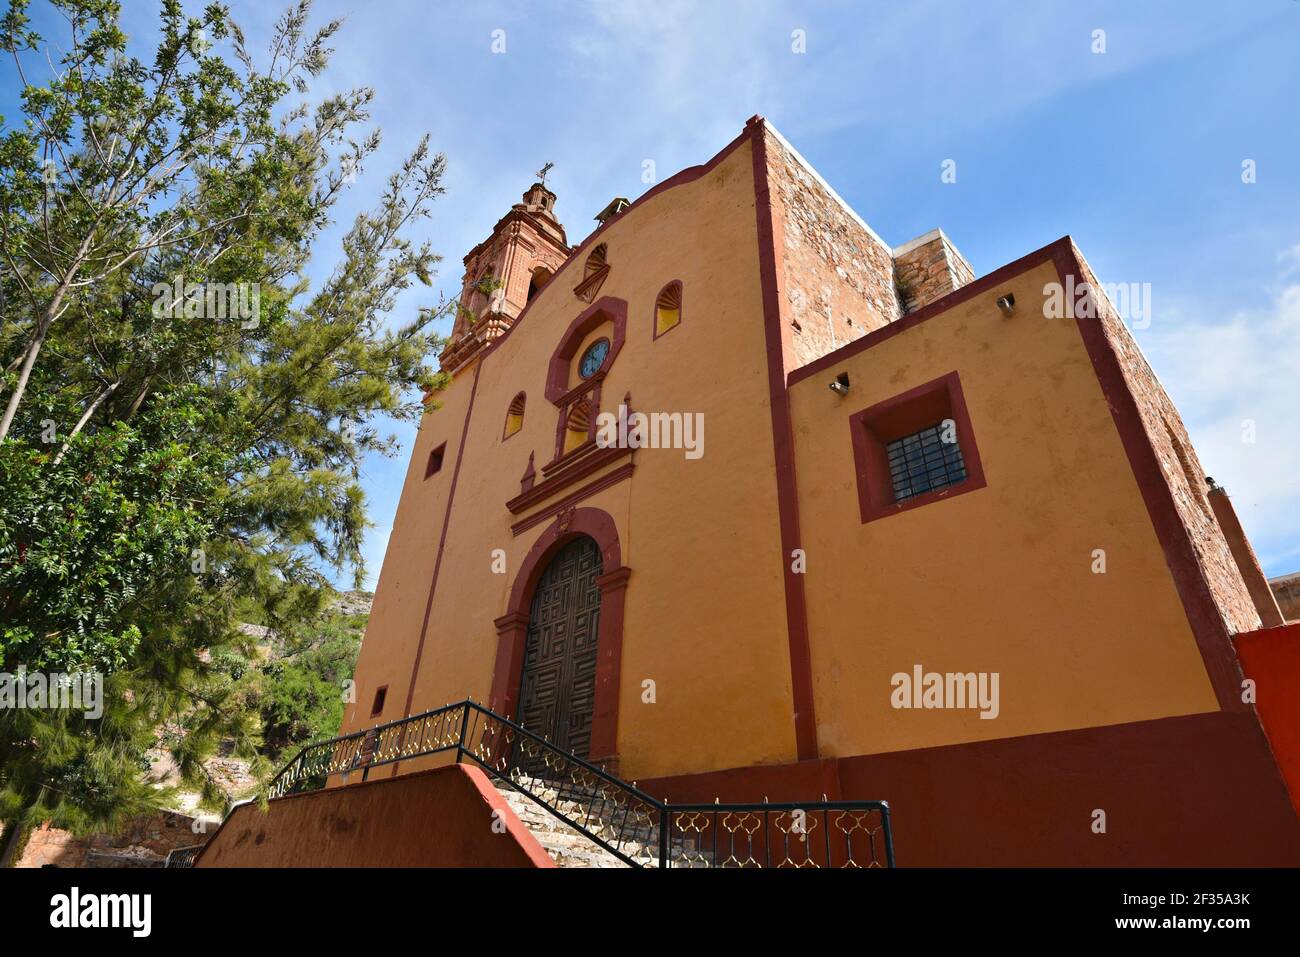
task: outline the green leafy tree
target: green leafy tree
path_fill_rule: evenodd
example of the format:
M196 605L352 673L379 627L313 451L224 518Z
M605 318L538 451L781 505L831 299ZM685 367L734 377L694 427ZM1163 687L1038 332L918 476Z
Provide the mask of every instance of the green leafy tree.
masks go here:
M253 676L258 711L262 720L263 750L277 765L291 755L284 754L306 742L335 736L341 724L367 616L329 613L319 621L295 626L285 636L277 636L267 658Z
M308 80L325 69L338 21L310 31L310 2L299 2L277 22L265 58L251 56L240 30L218 3L191 19L176 0L161 2L159 44L148 62L133 55L110 0L56 0L66 28L52 72L23 0L12 0L0 24L0 40L22 85L23 123L0 125L0 404L0 668L95 669L109 676L103 722L52 712L0 713L0 817L11 834L44 819L81 829L153 807L161 792L140 784L140 756L164 728L186 785L200 787L209 805L223 800L202 762L221 741L252 757L260 748L258 703L231 663L259 654L236 625L250 607L277 633L292 636L322 617L335 574L364 575L360 546L368 518L358 475L366 454L393 454L397 443L375 426L379 417L418 421L420 396L444 382L426 363L441 344L430 325L445 309L422 309L407 323L390 327L384 318L404 289L430 283L438 257L406 236L440 192L445 160L422 139L387 181L373 208L354 218L333 269L313 284L308 270L336 203L380 144L378 132L364 129L373 92L366 88L308 103ZM293 680L304 686L268 708L277 741L326 720L304 671ZM290 656L324 666L319 649Z

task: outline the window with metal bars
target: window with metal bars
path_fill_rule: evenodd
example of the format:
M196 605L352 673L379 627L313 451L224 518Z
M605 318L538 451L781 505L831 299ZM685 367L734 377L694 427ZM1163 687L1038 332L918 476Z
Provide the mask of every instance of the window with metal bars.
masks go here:
M945 429L945 421L886 443L886 452L895 502L903 502L921 494L958 484L968 477L961 450L953 428ZM944 441L946 430L952 441Z
M958 374L954 371L849 415L861 521L865 523L881 519L940 500L946 500L985 488L987 484L975 433L963 395Z

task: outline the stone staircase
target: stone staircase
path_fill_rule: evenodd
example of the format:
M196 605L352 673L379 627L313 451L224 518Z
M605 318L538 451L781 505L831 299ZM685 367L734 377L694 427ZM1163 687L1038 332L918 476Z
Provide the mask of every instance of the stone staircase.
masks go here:
M811 801L804 804L785 803L678 804L655 798L559 748L478 703L468 699L369 729L306 745L280 770L267 789L269 798L320 790L337 774L344 784L356 770L434 755L454 756L456 763L470 762L487 773L518 819L534 834L555 863L567 867L660 866L660 822L668 818L670 833L664 849L667 867L895 866L888 804L878 800ZM810 840L813 825L822 828Z
M552 783L540 778L517 775L518 784L498 778L493 782L519 820L525 825L559 867L572 868L621 868L629 865L592 840L585 834L564 822L524 793L520 788L525 788L571 819L612 842L614 830L599 813L588 818L587 805L561 797ZM658 829L657 824L631 839L625 839L620 849L639 864L648 867L658 867ZM673 867L708 867L708 862L697 851L693 842L679 838L673 843Z

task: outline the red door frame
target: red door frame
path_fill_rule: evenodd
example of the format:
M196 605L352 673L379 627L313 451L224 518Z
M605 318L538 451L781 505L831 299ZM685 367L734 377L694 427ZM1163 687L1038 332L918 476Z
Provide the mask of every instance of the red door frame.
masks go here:
M597 662L589 761L617 770L617 726L625 593L631 570L622 564L620 544L613 518L603 510L587 507L562 510L528 551L515 578L505 614L495 620L498 643L489 707L497 713L515 720L517 709L532 599L537 584L551 557L566 544L584 534L595 540L602 554L602 573L596 580L602 598L597 639Z

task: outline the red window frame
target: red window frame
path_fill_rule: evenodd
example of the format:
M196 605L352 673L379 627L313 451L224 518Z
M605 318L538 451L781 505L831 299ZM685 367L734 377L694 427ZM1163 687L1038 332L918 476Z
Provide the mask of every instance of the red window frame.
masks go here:
M955 371L861 410L849 417L861 519L862 524L884 518L944 499L949 499L983 488L987 484L974 432L958 375ZM962 482L918 495L901 502L895 500L886 450L887 443L934 425L946 419L954 420L967 476Z

